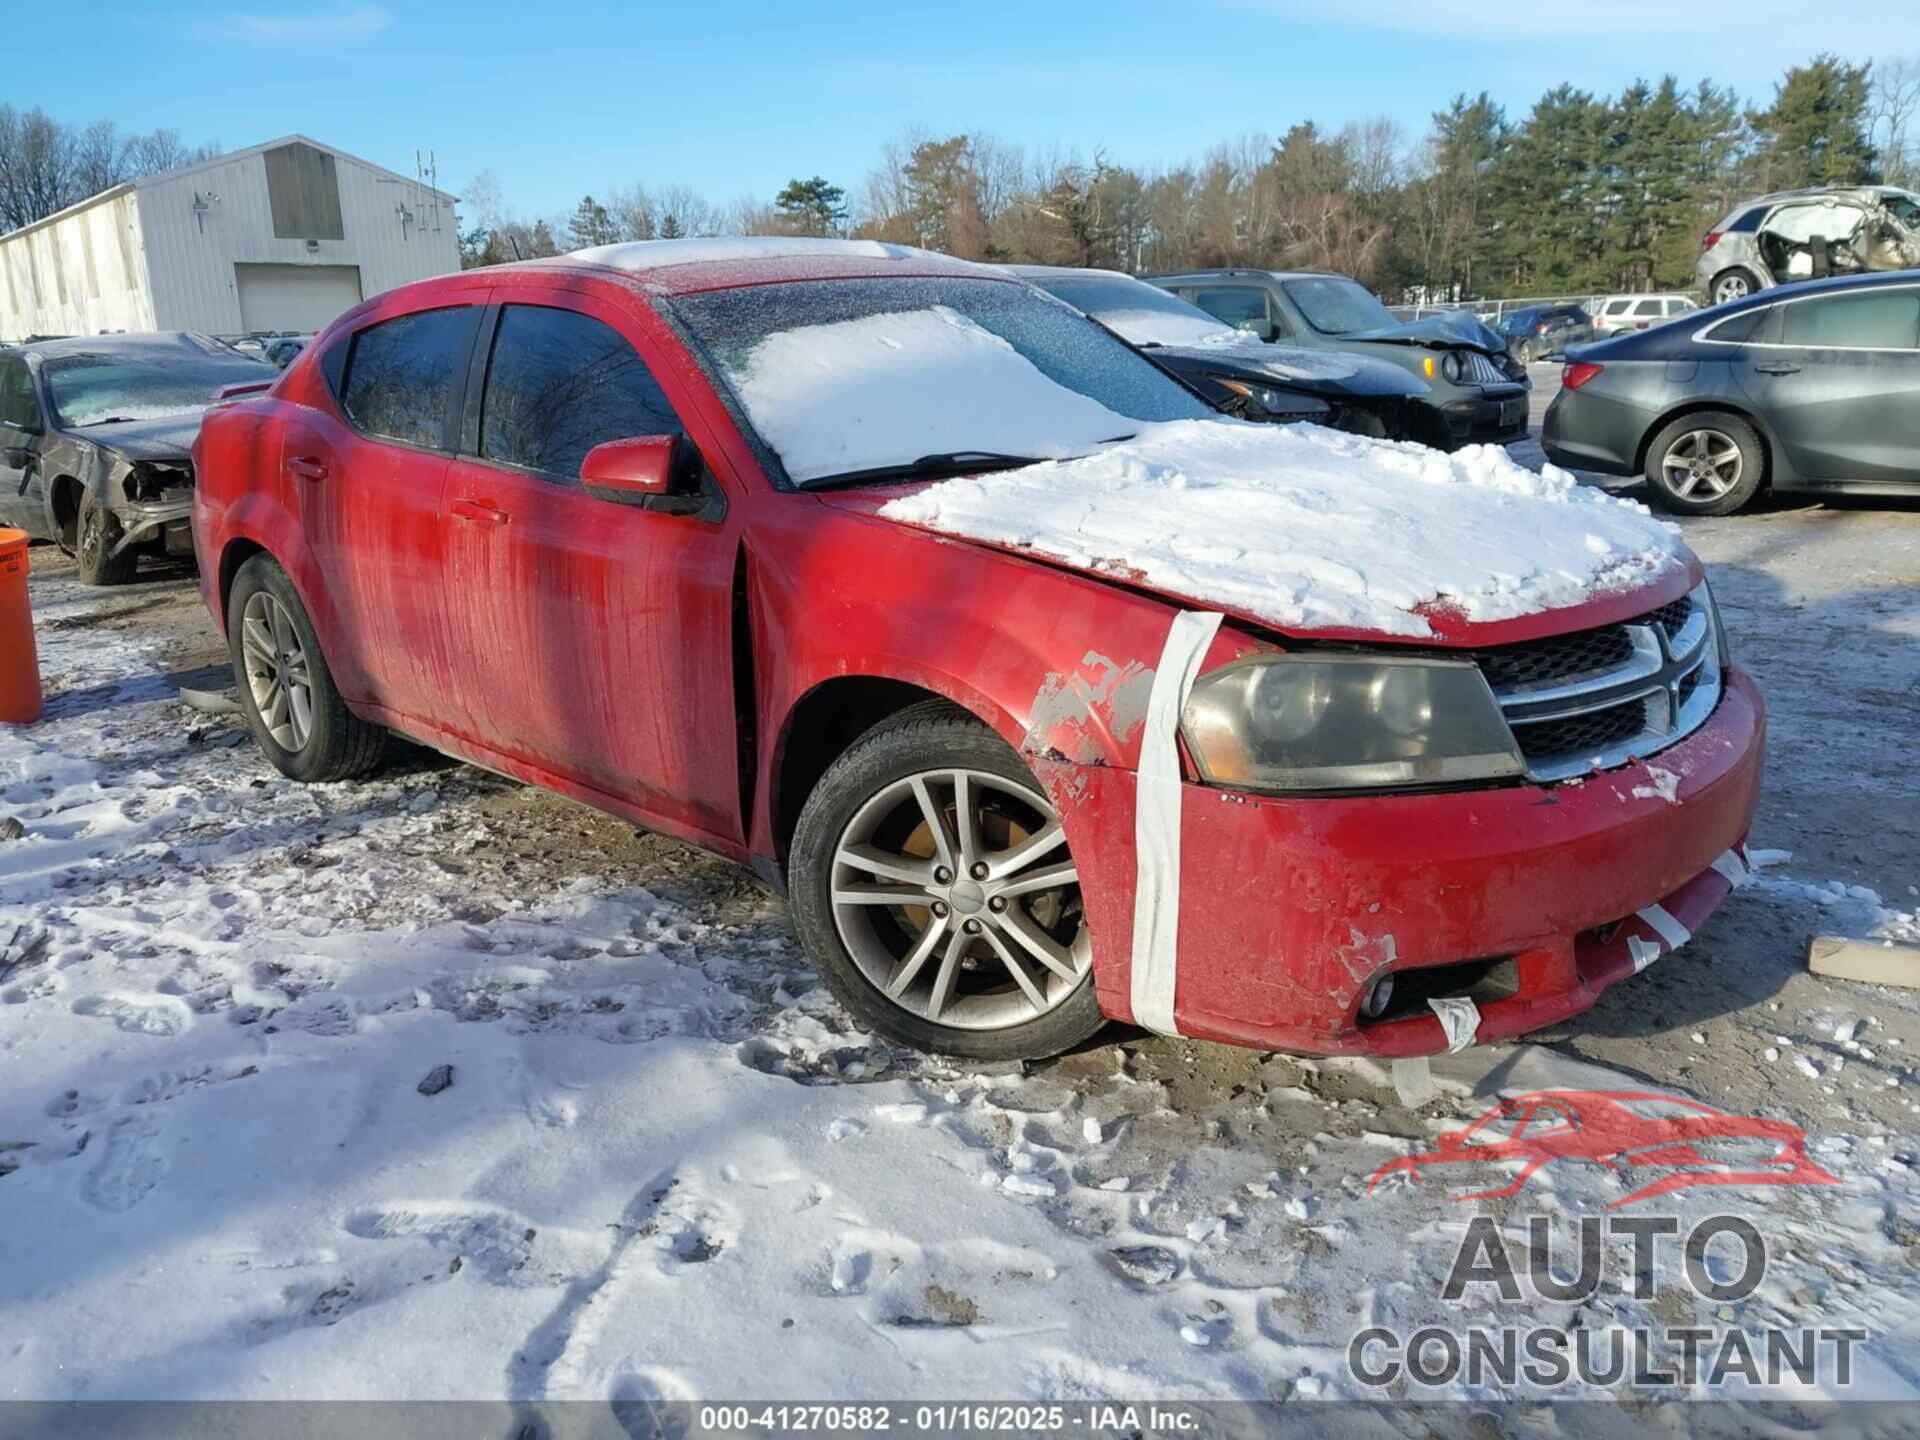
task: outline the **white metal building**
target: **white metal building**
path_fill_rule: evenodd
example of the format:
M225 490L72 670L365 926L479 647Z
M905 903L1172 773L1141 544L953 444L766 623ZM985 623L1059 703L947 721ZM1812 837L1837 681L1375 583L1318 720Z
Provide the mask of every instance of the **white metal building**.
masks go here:
M22 230L0 237L0 341L43 335L83 335L115 331L190 330L227 337L256 331L312 331L366 297L398 285L460 268L454 196L297 135L114 187Z

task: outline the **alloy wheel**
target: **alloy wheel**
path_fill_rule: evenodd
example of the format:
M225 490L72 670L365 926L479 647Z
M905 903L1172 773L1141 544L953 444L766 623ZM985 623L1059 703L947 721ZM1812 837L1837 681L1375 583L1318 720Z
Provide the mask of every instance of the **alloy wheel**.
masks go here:
M1669 447L1662 461L1662 474L1670 493L1681 500L1716 500L1730 493L1741 479L1744 463L1739 445L1722 431L1702 428L1683 432Z
M260 590L248 598L242 612L242 638L246 678L253 702L269 735L284 750L295 754L304 748L312 732L312 684L309 660L289 610L270 594Z
M986 771L956 768L920 772L882 788L855 813L835 845L831 877L832 916L840 939L867 980L897 1006L927 1021L960 1029L997 1031L1048 1015L1071 996L1088 973L1091 955L1075 867L1057 813L1044 796L1024 785Z
M1752 292L1752 287L1746 276L1738 274L1730 274L1721 278L1714 288L1713 297L1714 303L1724 303L1745 298Z

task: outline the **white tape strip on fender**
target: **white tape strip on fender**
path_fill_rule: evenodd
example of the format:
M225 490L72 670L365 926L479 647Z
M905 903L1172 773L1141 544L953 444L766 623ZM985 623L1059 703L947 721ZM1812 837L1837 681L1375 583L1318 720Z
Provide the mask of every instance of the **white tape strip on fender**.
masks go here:
M1223 619L1219 613L1184 611L1176 614L1165 642L1146 710L1136 790L1136 893L1132 942L1130 998L1136 1024L1160 1034L1178 1034L1174 1021L1180 888L1182 779L1177 738L1182 713L1197 671Z
M1635 974L1641 972L1661 957L1663 950L1659 944L1647 941L1632 933L1626 936Z
M1473 1045L1481 1016L1474 1001L1466 997L1429 998L1427 1003L1439 1019L1448 1038L1448 1054L1457 1053Z
M1677 950L1688 942L1691 933L1661 905L1653 904L1637 912L1638 917L1659 935L1670 950Z

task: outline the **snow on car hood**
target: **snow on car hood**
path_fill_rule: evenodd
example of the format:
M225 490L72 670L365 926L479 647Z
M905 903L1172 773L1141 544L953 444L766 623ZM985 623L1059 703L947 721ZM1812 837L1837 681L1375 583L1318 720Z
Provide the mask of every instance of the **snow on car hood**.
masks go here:
M1636 590L1692 562L1676 527L1551 467L1535 475L1495 446L1474 446L1450 455L1415 444L1374 440L1311 426L1276 427L1222 419L1154 425L1094 455L935 484L880 506L881 516L937 531L1025 550L1093 572L1120 575L1174 597L1252 617L1282 629L1356 631L1424 639L1435 633L1423 609L1449 608L1476 622L1505 620L1579 604L1600 594Z

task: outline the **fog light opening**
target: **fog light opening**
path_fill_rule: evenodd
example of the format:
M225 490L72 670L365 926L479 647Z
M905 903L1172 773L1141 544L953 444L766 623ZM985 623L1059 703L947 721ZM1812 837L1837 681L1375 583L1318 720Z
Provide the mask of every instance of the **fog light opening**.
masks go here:
M1369 1019L1376 1019L1385 1014L1391 1002L1394 981L1390 975L1376 982L1368 991L1362 1000L1361 1009L1362 1016Z

